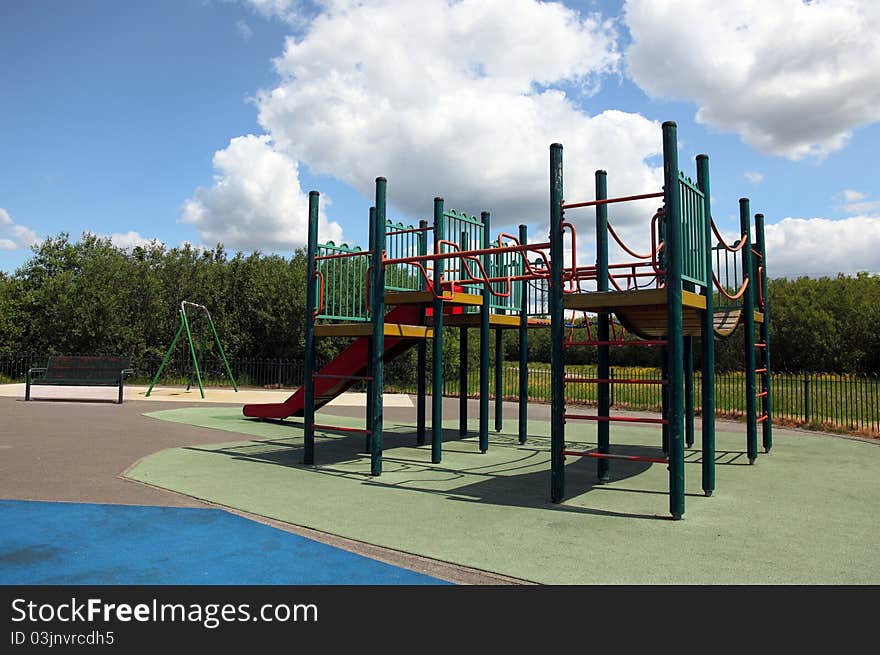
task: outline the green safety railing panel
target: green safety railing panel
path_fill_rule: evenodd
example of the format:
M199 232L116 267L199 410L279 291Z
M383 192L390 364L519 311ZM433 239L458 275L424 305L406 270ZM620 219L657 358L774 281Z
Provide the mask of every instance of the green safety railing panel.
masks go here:
M512 281L509 286L506 282L497 282L492 284L492 288L495 293L505 293L510 292L508 296L490 295L490 312L504 314L518 314L520 310L521 287L522 281ZM490 266L489 275L494 278L519 276L523 270L522 261L522 254L518 252L508 252L490 256ZM494 245L500 247L504 245L500 238Z
M370 320L367 298L367 271L371 263L371 252L362 250L359 246L350 246L344 243L337 245L331 241L324 244L318 244L316 269L320 275L314 282L318 285L317 293L320 294L321 275L324 280L324 304L316 318L359 322L366 322ZM334 255L351 255L327 260L319 258Z
M680 172L679 177L679 188L681 203L682 279L705 287L710 283L706 263L706 254L708 245L706 241L706 223L704 195L696 185Z
M473 250L483 248L484 238L484 227L482 221L479 217L452 209L443 212L444 226L443 235L439 236L441 240L454 242L460 246L461 250ZM450 281L461 279L468 277L459 258L445 260L444 269L444 279ZM481 285L465 284L462 292L477 294L481 293ZM474 261L467 262L474 277L479 277L479 271ZM479 307L465 307L464 313L479 312ZM453 252L454 248L444 245L441 252Z
M386 235L386 259L395 259L418 256L420 252L422 233L414 226L388 220L385 227ZM385 267L385 291L408 291L421 290L425 288L425 280L418 267L413 264L399 264Z
M730 295L735 295L742 285L744 278L742 274L741 255L739 251L731 252L723 244L717 244L712 247L713 259L713 271L721 287ZM714 306L717 310L738 308L742 306L741 299L731 300L721 293L713 284L713 290ZM739 246L741 239L737 239L732 246L735 250Z
M550 313L549 304L549 280L545 278L532 279L525 282L528 286L527 316L549 317ZM534 261L533 265L540 265L540 261Z

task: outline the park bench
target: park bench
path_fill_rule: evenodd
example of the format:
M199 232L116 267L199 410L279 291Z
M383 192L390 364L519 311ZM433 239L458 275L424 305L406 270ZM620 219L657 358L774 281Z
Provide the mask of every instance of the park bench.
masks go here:
M30 368L27 374L25 400L30 400L31 385L86 386L118 386L118 405L123 403L123 383L126 376L131 373L130 366L130 359L125 357L97 356L50 356L46 367Z

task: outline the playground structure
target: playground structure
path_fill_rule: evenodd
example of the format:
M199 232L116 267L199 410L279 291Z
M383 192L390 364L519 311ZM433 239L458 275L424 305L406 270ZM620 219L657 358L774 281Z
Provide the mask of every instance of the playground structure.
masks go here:
M194 341L190 324L186 310L187 306L203 311L212 337L234 390L237 393L238 388L227 359L209 310L203 305L184 300L180 304L178 311L179 321L178 329L145 395L149 397L156 383L160 378L174 351L176 345L181 336L185 331L189 352L192 358L193 370L185 390L189 391L194 378L199 387L201 398L206 398L201 373L204 367L199 365L208 349L205 337L197 345Z
M481 453L489 449L489 331L495 329L495 429L501 431L501 329L519 330L519 442L527 443L528 367L526 362L528 329L550 327L552 349L551 500L559 503L565 498L565 461L571 456L596 458L598 482L608 481L610 464L615 458L669 465L669 511L675 520L684 514L684 451L694 440L693 339L701 338L702 488L708 497L715 489L714 396L714 339L730 336L740 325L744 327L747 399L747 456L750 464L757 459L757 425L762 424L764 452L772 449L770 365L763 216L757 213L753 241L748 199L740 199L740 239L726 245L711 217L708 156L697 156L697 183L679 171L675 122L663 124L664 187L661 191L625 197L607 198L607 173L596 171L596 199L568 204L563 197L562 145L550 146L550 241L530 244L524 224L517 235L490 236L490 213L474 216L446 209L443 198L434 198L433 225L406 226L386 219L386 179L376 178L375 206L370 209L370 248L317 242L319 193L310 191L308 240L304 386L283 403L244 406L244 416L267 419L304 417L304 464L315 464L315 431L363 434L373 476L382 474L382 395L385 364L415 346L418 358L417 445L426 443L426 387L427 339L432 339L431 463L442 462L442 376L444 327L461 329L460 435L467 435L467 327L480 328L480 376L478 446ZM635 252L621 240L608 220L608 205L654 198L664 200L651 219L651 250L646 255ZM610 348L627 344L661 348L663 379L613 379L610 375ZM661 418L610 415L611 384L662 384ZM610 426L614 422L661 424L663 457L611 453ZM364 428L317 424L315 411L359 381L367 384L367 409ZM565 212L590 207L596 210L596 265L578 266L575 226L565 220ZM599 410L596 415L566 412L564 384L596 384ZM589 451L566 449L566 422L596 421L599 446ZM597 348L597 378L565 374L565 352L574 348ZM321 370L316 370L315 339L322 336L353 337L352 344ZM609 235L634 261L609 263ZM575 338L578 330L588 333L585 339ZM755 322L761 327L756 341Z

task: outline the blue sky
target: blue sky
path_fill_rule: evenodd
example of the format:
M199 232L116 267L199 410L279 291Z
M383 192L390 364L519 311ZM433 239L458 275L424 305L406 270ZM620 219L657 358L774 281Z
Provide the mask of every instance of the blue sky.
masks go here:
M873 163L880 141L880 50L873 43L880 21L876 2L779 0L766 6L752 0L718 3L697 0L537 3L527 0L447 3L440 0L306 3L283 0L188 0L41 2L3 2L0 18L0 270L11 272L28 258L30 242L65 231L77 238L84 230L108 236L124 247L156 238L170 245L224 243L229 250L289 252L304 241L304 197L311 188L323 192L322 237L363 243L372 180L381 174L389 178L389 200L394 217L411 220L428 217L434 194L465 211L491 210L497 227L526 222L536 236L546 228L546 148L553 139L565 143L567 182L567 197L590 198L593 169L607 168L612 195L656 191L660 121L678 122L682 169L692 171L694 154L711 155L714 218L730 235L736 232L737 199L745 195L767 218L771 274L811 275L880 270L880 193ZM611 217L636 244L646 233L648 208ZM591 216L577 218L586 229Z

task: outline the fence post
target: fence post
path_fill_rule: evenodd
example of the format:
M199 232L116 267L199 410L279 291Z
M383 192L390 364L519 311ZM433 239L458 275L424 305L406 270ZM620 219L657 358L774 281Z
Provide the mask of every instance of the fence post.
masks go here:
M805 370L803 376L804 402L804 423L809 425L811 412L810 409L810 379L809 372Z

